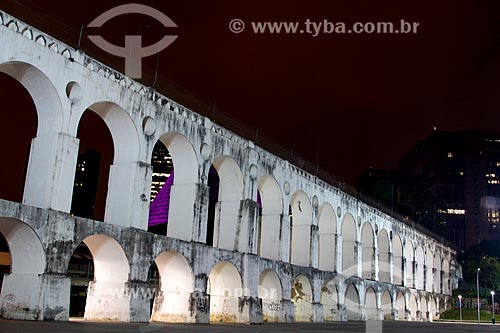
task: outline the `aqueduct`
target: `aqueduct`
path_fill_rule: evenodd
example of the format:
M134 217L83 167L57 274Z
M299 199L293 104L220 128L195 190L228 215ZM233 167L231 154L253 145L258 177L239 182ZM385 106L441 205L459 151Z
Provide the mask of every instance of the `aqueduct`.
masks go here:
M144 86L4 12L0 12L0 70L24 86L36 109L37 129L31 141L21 201L0 200L0 231L8 245L11 263L1 286L0 314L3 318L35 320L68 320L70 312L70 292L72 281L68 272L73 252L84 243L93 262L94 275L88 286L84 313L85 319L136 322L158 321L203 323L214 321L257 323L265 321L329 321L374 319L413 320L432 320L449 305L452 289L457 284L455 251L443 243L372 207L211 121ZM112 139L113 156L106 174L107 193L103 218L85 218L71 212L80 141L79 126L88 112L104 121ZM148 232L153 150L159 140L169 150L175 172L170 191L168 223L164 236ZM159 275L158 290L150 293L149 272L154 264ZM210 177L217 177L218 187L211 186Z

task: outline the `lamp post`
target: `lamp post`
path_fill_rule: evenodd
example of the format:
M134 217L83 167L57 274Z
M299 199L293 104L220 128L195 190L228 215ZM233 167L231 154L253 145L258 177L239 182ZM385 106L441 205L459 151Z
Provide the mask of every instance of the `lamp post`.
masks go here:
M495 324L495 306L494 299L495 291L491 291L492 301L492 324Z
M480 303L479 286L479 276L480 268L477 268L477 312L478 324L480 324Z
M462 322L462 296L460 295L458 295L459 303L459 308L460 322Z

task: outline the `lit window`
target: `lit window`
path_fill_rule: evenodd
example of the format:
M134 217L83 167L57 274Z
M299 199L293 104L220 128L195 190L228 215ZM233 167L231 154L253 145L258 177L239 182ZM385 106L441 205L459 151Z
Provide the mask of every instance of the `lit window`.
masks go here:
M464 172L462 171L460 171L458 172L460 176L463 176L464 174Z
M496 224L500 223L500 216L498 208L488 208L488 222L495 224Z
M451 208L443 210L444 209L440 209L436 212L443 214L459 215L463 215L465 214L465 210L463 209L449 209Z
M456 155L452 152L448 152L447 155L448 158L452 158Z
M486 178L497 178L496 174L494 173L488 173L490 174L486 174Z

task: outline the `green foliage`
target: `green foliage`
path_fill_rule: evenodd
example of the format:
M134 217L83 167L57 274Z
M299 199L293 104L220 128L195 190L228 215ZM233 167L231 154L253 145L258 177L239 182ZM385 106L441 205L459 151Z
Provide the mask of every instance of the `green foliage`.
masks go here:
M498 258L485 256L480 259L474 259L464 260L462 267L463 269L463 273L464 281L470 284L474 283L475 285L476 280L477 268L480 268L479 281L480 286L494 290L498 290L500 286L500 262Z
M477 309L462 309L462 321L468 321L477 322ZM458 309L452 309L454 310L449 310L443 313L440 318L446 320L460 320L460 314ZM492 315L491 312L485 310L481 310L480 313L481 318L481 322L491 322ZM496 321L499 322L500 318L500 314L496 313L495 316Z

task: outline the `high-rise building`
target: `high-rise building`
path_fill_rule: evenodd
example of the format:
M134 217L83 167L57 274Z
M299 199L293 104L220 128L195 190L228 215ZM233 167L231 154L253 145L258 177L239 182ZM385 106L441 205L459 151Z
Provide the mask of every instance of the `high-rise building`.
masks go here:
M153 202L159 192L172 172L173 170L173 161L171 156L169 152L165 146L159 140L154 148L152 158L152 165L153 169L151 191L151 202Z
M500 239L500 220L499 216L500 198L500 135L491 135L478 131L464 130L459 132L435 131L425 139L417 143L413 149L400 160L399 171L399 181L400 195L399 206L400 210L424 224L430 229L445 236L462 250L488 239Z
M99 177L99 172L101 157L98 151L94 149L87 149L86 151L78 156L77 166L75 174L75 181L72 202L71 213L80 217L93 218L94 214L95 202Z
M435 131L414 146L412 150L401 158L398 171L369 169L359 178L358 189L361 193L374 199L424 225L427 229L448 239L461 251L484 240L500 240L500 135L494 135L472 130L464 130L459 132L443 131Z

